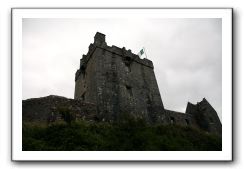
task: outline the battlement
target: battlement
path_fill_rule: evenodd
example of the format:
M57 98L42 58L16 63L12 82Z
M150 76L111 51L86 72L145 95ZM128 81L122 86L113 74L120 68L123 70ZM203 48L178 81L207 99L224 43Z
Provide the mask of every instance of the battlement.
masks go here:
M106 35L99 32L97 32L94 37L94 44L96 45L100 45L106 43L105 38Z
M112 53L110 54L115 54L116 56L121 57L131 62L136 62L145 66L149 67L153 69L153 64L151 60L145 58L141 59L138 55L134 54L130 49L128 50L127 51L125 47L121 48L118 47L113 45L111 46L107 46L107 44L105 40L105 37L106 35L99 32L98 31L94 37L94 43L89 45L89 49L86 55L83 55L83 56L80 62L80 69L81 69L87 65L87 63L92 55L95 51L97 49L101 49L105 51Z

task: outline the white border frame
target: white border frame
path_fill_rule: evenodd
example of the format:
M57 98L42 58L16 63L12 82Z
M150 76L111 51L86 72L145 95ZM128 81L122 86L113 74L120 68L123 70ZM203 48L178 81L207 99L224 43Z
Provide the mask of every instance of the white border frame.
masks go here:
M76 9L22 9L12 9L12 160L17 161L231 161L232 159L232 9L163 9L157 8L151 9L123 9L119 8L103 9ZM22 69L22 19L25 18L127 18L125 17L136 18L140 17L153 18L222 18L222 132L222 151L22 151Z

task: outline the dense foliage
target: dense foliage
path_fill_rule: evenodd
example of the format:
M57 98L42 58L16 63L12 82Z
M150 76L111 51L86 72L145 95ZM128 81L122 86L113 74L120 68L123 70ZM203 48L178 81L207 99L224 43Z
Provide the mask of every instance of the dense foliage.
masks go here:
M46 125L38 123L23 123L23 150L26 151L70 151L142 151L221 151L222 147L221 138L217 136L208 134L202 131L188 127L177 126L173 125L148 125L142 120L137 120L129 119L129 120L117 123L93 122L80 121L64 122L57 122Z

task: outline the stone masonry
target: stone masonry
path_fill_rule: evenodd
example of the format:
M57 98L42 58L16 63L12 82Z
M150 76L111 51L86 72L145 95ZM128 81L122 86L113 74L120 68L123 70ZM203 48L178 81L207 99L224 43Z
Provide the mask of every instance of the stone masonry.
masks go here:
M149 122L154 122L162 118L158 118L159 114L165 110L162 102L157 83L153 68L153 63L147 59L140 59L138 55L133 54L131 50L127 50L123 47L122 49L115 46L109 47L105 41L105 35L100 33L96 33L93 44L90 44L88 53L81 58L79 71L77 70L75 79L76 83L75 88L75 99L81 99L85 101L91 102L96 104L98 109L100 119L104 121L116 120L120 116L126 113L128 113L136 117L146 118Z
M52 95L44 97L27 99L28 100L23 100L22 105L22 117L24 122L51 122L59 120L63 120L63 118L60 112L59 111L63 109L67 112L72 112L72 115L74 115L75 119L83 119L88 121L92 121L96 120L97 110L96 111L96 106L92 103L84 102L77 99L69 99L64 97Z
M162 102L154 71L154 67L152 62L146 58L142 59L137 55L126 49L125 47L121 48L114 46L108 46L106 42L104 34L97 32L94 38L94 42L89 45L88 53L81 58L80 62L80 66L75 75L75 91L74 98L82 100L86 102L90 102L95 104L97 108L98 118L102 121L112 121L117 120L126 113L138 118L144 118L150 123L176 124L181 125L188 125L213 133L221 135L222 131L222 126L217 114L217 113L205 98L200 102L195 105L189 102L185 113L177 112L165 109Z

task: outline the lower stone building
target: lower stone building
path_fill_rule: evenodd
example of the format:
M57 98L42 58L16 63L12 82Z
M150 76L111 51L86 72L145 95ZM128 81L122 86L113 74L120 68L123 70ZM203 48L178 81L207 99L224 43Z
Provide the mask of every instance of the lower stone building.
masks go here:
M70 113L69 115L78 120L81 119L89 121L96 121L97 112L96 105L92 103L84 102L77 99L69 99L64 97L52 95L44 97L27 99L22 101L22 118L23 122L35 122L48 123L64 119L62 113Z

